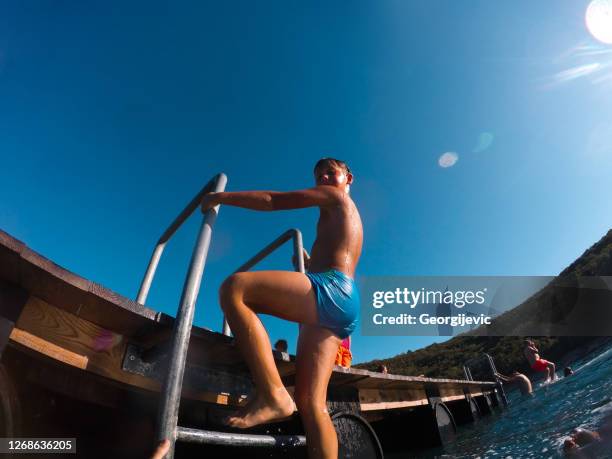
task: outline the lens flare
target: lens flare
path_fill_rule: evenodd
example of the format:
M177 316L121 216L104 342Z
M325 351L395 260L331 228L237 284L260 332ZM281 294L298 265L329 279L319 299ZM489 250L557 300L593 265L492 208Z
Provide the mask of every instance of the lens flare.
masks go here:
M489 132L483 132L479 134L477 146L473 150L474 153L479 153L484 151L488 149L492 144L494 139L494 135Z
M458 160L458 156L457 153L453 152L446 152L439 157L438 162L439 166L443 168L448 168L454 166Z

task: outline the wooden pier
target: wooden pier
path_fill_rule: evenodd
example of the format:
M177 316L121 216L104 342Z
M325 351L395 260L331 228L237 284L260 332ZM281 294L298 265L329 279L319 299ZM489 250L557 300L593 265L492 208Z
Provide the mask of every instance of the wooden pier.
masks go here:
M77 457L145 457L155 441L155 422L162 380L166 370L174 319L121 296L100 285L85 279L53 263L0 230L0 437L77 437ZM328 392L328 404L338 430L342 457L381 457L383 453L412 446L432 445L451 440L457 424L473 421L502 405L495 382L438 379L395 375L335 367ZM222 436L232 435L219 425L220 416L244 402L252 391L252 383L246 367L229 336L193 326L187 357L180 412L181 425L215 432ZM264 454L279 450L284 457L304 457L301 426L297 417L287 423L255 429L253 433L274 446ZM200 457L241 457L240 448L247 448L250 456L263 449L237 442L235 447L221 446L208 440L208 444L177 446L176 457L189 457L197 452ZM274 351L277 367L290 391L295 371L294 356ZM279 438L288 443L279 444Z

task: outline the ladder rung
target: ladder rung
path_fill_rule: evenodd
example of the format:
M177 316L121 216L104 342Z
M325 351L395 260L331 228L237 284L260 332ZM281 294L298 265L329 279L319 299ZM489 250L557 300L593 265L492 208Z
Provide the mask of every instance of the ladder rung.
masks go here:
M284 447L289 447L306 446L306 436L296 435L269 435L247 434L212 431L194 429L177 426L177 440L189 442L215 445L238 446Z

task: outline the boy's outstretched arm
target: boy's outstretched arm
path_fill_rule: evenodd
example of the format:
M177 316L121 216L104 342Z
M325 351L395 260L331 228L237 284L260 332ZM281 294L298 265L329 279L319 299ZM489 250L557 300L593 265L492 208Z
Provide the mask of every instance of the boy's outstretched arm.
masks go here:
M201 207L203 212L219 204L240 207L254 210L265 211L283 210L303 208L308 207L318 207L332 205L336 203L340 200L342 192L331 186L323 185L312 188L301 190L285 192L267 191L253 191L209 193L203 196Z

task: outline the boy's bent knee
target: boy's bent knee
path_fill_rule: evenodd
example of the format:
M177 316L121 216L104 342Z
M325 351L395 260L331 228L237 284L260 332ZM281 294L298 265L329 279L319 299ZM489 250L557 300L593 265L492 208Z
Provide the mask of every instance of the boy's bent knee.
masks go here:
M228 302L226 300L233 298L236 294L238 292L242 290L242 273L234 273L224 280L219 290L219 295L221 302L221 307L227 306Z

